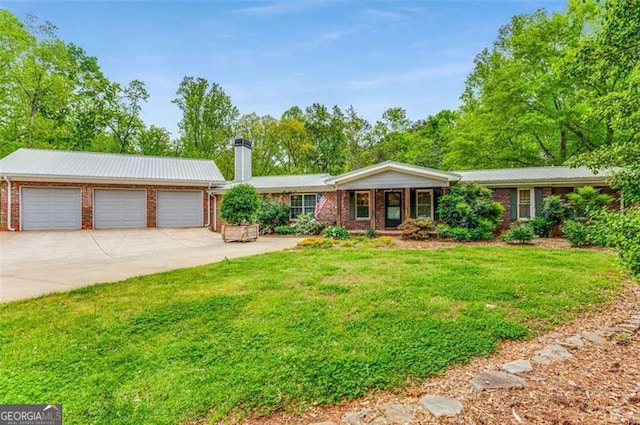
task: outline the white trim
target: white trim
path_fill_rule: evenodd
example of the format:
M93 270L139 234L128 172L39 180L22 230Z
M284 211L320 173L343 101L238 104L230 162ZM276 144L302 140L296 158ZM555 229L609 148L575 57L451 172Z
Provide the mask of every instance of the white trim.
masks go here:
M189 190L179 189L155 189L156 202L155 215L156 228L162 228L158 225L159 221L159 207L158 209L159 201L159 192L178 192L182 193L187 192L200 193L200 222L198 227L208 227L208 224L206 225L203 224L203 219L205 212L203 198L206 193L208 202L208 193L202 190L187 189ZM147 212L148 210L148 201L147 203ZM209 221L209 218L206 219Z
M535 191L533 187L529 188L529 187L524 188L520 187L516 189L517 191L516 201L517 209L517 221L524 220L528 220L532 218L536 215L535 208ZM530 194L529 212L529 216L525 217L521 215L520 206L520 194L521 190L523 192L528 191Z
M355 221L359 221L370 220L371 218L371 201L372 203L371 195L371 191L367 190L360 190L358 191L354 191L354 204L355 208L354 215L354 219ZM367 217L358 217L358 194L367 194L368 198L369 198L368 203L368 213Z
M337 185L346 183L381 173L387 171L395 171L422 177L427 177L436 180L451 182L455 182L460 180L460 176L454 173L450 173L437 170L389 161L377 164L327 179L327 183L332 183Z
M305 193L293 193L289 195L289 205L292 211L293 208L291 204L291 197L294 196L301 196L302 206L301 204L302 210L301 214L309 214L305 212L304 196L313 196L315 200L314 201L314 211L311 212L312 216L313 215L315 211L315 207L317 204L317 198L316 193L307 192ZM290 212L290 220L293 221L297 221L298 219L297 217L293 219Z
M24 185L20 185L19 194L18 193L19 201L19 227L22 232L24 230L23 225L23 189L28 189L32 188L41 189L76 189L80 191L79 214L80 222L80 226L78 230L82 230L84 222L82 211L83 201L83 190L82 186L40 186ZM15 229L12 230L15 231Z
M422 218L418 216L418 193L429 193L430 195L431 200L430 205L430 217L421 217L424 218L428 218L432 220L434 219L434 193L433 189L416 189L415 192L416 199L415 208L415 215L417 219L418 219Z

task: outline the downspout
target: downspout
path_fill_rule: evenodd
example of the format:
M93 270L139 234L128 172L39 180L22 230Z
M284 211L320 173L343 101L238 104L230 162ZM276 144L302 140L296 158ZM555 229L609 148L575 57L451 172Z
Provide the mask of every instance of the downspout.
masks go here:
M12 206L12 185L10 180L6 175L4 178L8 185L7 194L8 198L7 207L7 230L10 231L16 231L16 229L11 226Z
M211 223L211 214L210 207L211 207L210 203L211 201L210 196L211 196L210 192L209 192L212 186L212 183L210 183L207 189L207 222L205 225L205 227L209 227Z
M214 202L213 221L213 227L214 231L217 231L217 199L215 195L215 193L213 197Z

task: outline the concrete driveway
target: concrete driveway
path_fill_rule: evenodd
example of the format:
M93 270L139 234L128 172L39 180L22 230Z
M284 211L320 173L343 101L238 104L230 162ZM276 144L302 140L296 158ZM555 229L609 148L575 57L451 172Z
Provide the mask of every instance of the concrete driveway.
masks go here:
M159 229L17 232L0 232L0 303L34 297L47 293L64 291L100 282L112 282L135 276L212 263L229 258L234 258L293 248L300 239L260 237L257 242L243 243L223 243L220 235L205 228L193 229Z

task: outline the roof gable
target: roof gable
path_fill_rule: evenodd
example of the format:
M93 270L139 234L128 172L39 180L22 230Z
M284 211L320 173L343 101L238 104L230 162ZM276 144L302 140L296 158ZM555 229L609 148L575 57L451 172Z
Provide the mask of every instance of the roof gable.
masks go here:
M425 179L430 180L434 180L444 182L455 182L459 180L460 176L456 174L434 169L401 163L393 161L387 161L367 167L327 179L327 183L332 183L340 186L380 174L392 172Z

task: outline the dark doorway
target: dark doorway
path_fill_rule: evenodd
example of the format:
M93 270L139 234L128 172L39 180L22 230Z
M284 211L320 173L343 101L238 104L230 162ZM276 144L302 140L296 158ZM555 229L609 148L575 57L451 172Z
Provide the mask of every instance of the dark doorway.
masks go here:
M385 192L385 227L390 228L394 228L398 226L402 223L402 192L398 191L392 192Z

